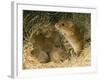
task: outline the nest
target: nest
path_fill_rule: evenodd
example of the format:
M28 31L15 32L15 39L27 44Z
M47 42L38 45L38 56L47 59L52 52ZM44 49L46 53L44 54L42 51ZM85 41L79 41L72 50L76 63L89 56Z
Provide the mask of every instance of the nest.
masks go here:
M83 66L90 65L90 47L89 49L90 43L90 14L76 13L70 13L58 12L54 12L36 11L30 11L24 10L23 13L23 53L23 67L24 69L39 68L63 67ZM69 43L64 37L64 36L57 31L54 26L56 22L60 21L58 20L70 20L74 22L74 23L79 29L81 33L81 36L83 36L84 42L84 49L82 53L85 54L77 58L75 57L75 53L73 49Z

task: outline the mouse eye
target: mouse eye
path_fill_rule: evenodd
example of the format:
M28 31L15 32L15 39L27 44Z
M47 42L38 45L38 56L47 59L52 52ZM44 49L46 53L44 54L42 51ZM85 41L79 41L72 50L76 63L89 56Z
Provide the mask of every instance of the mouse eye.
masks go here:
M64 26L64 23L62 23L62 26Z

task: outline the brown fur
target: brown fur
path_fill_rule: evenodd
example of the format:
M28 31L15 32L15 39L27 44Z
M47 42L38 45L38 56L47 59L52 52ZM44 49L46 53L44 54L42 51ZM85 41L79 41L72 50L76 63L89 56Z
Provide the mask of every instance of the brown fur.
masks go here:
M50 57L51 61L57 62L59 62L57 63L62 62L67 58L66 55L62 49L54 47L50 54Z
M59 21L59 22L55 24L55 28L66 38L74 50L78 57L80 54L80 52L83 48L83 41L80 35L80 33L76 27L74 26L73 22L69 21L62 21L64 20Z

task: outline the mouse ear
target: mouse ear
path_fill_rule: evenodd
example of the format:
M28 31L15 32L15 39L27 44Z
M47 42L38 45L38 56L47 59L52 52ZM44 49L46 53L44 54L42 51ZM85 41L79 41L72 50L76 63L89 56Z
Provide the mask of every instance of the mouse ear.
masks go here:
M66 23L70 26L68 27L73 27L74 23L73 25L73 22L69 21Z

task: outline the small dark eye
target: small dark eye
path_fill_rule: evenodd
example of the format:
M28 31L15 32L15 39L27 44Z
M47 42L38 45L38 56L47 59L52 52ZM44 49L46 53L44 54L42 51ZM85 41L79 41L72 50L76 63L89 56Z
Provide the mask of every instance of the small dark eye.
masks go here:
M62 23L62 26L64 26L64 23Z

